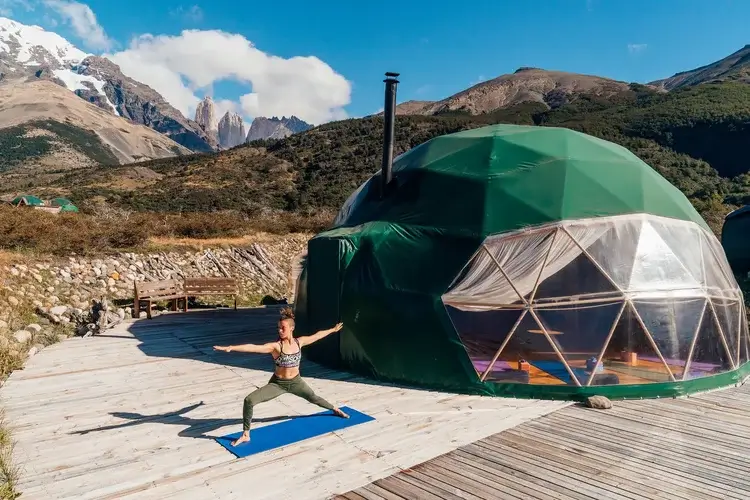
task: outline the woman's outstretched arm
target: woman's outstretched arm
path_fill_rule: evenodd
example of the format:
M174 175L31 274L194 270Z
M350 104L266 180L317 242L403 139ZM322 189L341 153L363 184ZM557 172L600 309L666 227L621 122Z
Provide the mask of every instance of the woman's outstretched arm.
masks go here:
M332 328L324 330L319 331L312 335L308 336L299 337L298 339L301 347L311 344L333 333L340 331L343 327L343 323L339 323Z
M260 345L252 344L248 344L232 346L214 346L214 349L219 351L230 352L256 353L261 354L271 354L275 349L275 343L268 343Z

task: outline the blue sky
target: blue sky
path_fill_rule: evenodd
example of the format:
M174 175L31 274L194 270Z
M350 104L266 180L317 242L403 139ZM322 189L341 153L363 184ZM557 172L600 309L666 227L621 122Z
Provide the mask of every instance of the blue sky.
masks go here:
M382 78L384 71L400 71L399 101L440 99L478 82L527 66L599 75L627 81L647 82L720 59L750 43L750 0L626 0L547 0L531 1L475 0L471 2L413 0L398 2L299 1L269 2L243 2L224 0L189 2L174 0L90 0L86 2L109 37L124 49L131 38L144 33L178 35L183 29L213 29L242 34L264 53L285 57L315 55L351 82L351 103L343 107L349 116L363 116L382 108ZM233 99L250 88L247 82L240 84L221 82L211 87L217 98ZM13 17L22 22L43 24L39 11L13 10ZM77 44L81 42L69 26L60 25L53 29ZM383 6L393 6L393 12L383 11Z

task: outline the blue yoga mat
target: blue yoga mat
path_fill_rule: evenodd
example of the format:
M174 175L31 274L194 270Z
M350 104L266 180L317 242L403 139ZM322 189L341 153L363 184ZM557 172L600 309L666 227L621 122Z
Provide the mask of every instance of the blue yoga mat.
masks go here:
M563 363L559 361L529 361L530 364L543 371L561 380L569 385L574 385L574 383ZM588 380L589 373L580 368L571 368L580 382L583 384Z
M230 444L242 434L239 432L216 438L217 442L239 458L270 450L367 422L375 420L375 418L348 407L340 407L343 411L349 415L349 419L342 418L329 411L318 413L313 415L296 417L279 423L251 429L251 441L234 447Z

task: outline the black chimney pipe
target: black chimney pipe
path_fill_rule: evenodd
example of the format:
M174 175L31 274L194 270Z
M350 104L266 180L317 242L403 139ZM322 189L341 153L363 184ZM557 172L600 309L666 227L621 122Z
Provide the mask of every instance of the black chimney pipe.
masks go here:
M384 135L382 165L381 178L382 176L381 197L386 196L386 190L392 179L392 170L394 143L395 127L396 92L399 81L397 79L400 73L386 72L385 85L384 122Z

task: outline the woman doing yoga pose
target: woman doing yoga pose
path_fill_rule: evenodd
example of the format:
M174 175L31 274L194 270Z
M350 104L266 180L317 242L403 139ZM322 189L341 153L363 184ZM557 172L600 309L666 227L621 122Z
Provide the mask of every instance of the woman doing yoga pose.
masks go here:
M261 345L249 344L234 346L214 346L214 349L226 352L237 352L271 354L274 359L276 367L273 375L265 386L259 388L245 397L243 407L243 434L231 444L236 446L250 440L249 432L254 405L271 400L285 393L291 393L321 407L331 410L337 415L344 418L350 418L347 414L332 405L314 392L301 377L299 367L301 359L301 348L317 341L333 333L340 331L343 325L340 323L330 329L320 331L312 335L294 338L294 314L291 308L284 308L281 312L281 317L278 323L278 329L279 339L275 342L268 343Z

